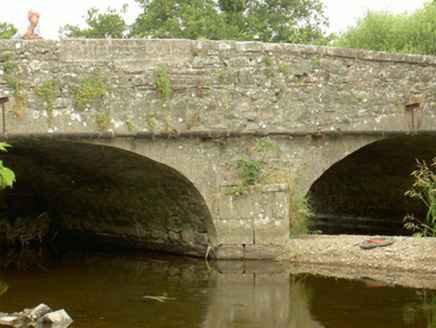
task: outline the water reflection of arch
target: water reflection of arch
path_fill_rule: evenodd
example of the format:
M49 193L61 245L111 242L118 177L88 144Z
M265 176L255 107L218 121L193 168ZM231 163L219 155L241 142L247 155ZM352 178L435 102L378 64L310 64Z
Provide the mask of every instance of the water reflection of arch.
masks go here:
M67 141L45 140L11 140L12 147L7 153L1 154L5 165L16 172L17 182L12 190L5 190L4 210L18 215L25 214L20 212L38 212L47 211L51 216L57 229L98 240L114 242L124 246L154 249L175 252L191 252L201 254L205 252L208 243L216 237L211 215L201 194L187 178L172 168L135 153L112 147Z
M436 156L436 138L432 136L419 135L415 136L411 135L385 139L373 142L355 151L332 165L311 185L309 193L313 203L313 209L317 217L313 221L313 227L330 233L406 234L411 233L403 228L403 217L408 213L413 213L419 216L425 215L425 209L419 201L405 197L404 193L411 187L414 181L411 174L416 168L416 159L425 160L429 165Z

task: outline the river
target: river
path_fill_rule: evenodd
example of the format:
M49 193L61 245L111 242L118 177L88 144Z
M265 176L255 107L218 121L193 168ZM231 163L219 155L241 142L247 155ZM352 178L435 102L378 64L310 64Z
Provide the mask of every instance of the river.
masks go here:
M72 252L61 254L55 252L50 255L31 251L24 255L2 260L0 272L0 312L12 312L45 303L55 310L63 308L75 321L70 327L209 327L213 328L228 327L332 327L336 328L345 327L436 327L436 295L433 291L395 286L368 279L350 280L331 278L310 274L299 274L298 269L275 262L249 262L231 261L207 262L203 259L197 259L152 253L119 253L101 251L91 254Z

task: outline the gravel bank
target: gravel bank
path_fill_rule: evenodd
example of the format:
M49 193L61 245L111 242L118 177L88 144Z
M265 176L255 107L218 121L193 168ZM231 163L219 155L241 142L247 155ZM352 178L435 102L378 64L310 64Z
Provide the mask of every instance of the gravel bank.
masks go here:
M366 240L380 237L381 236L329 235L302 235L291 238L288 249L279 259L295 268L301 273L305 272L350 279L359 279L368 278L381 281L389 285L399 284L406 286L424 288L436 288L436 238L393 237L393 244L383 247L378 247L371 249L363 249L359 246Z

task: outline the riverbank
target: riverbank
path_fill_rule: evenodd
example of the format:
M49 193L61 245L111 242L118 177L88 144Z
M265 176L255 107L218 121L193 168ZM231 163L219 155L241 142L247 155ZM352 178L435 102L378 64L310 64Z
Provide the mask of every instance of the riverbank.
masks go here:
M300 273L310 273L349 279L369 279L369 283L373 281L387 285L393 285L397 284L410 287L429 288L436 288L436 238L392 237L393 241L391 245L369 249L364 249L359 246L368 239L377 238L377 236L333 235L303 235L291 237L288 249L279 259L295 268Z

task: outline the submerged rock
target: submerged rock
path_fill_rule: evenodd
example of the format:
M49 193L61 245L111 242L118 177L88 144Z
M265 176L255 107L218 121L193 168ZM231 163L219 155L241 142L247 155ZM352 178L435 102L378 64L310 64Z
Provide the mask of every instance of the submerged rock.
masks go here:
M42 303L36 307L32 309L25 309L21 312L10 314L4 313L0 313L0 324L3 325L10 326L18 328L28 328L32 327L37 328L48 327L65 328L69 326L73 321L73 320L67 313L64 309L53 311L45 304Z

